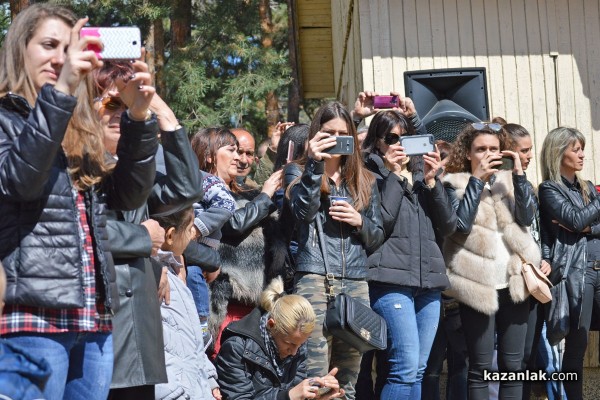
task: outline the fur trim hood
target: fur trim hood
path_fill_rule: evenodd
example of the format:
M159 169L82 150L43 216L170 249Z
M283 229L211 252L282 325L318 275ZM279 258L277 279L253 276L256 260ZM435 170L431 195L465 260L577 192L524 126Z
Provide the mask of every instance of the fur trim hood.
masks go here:
M475 220L471 232L467 235L458 232L446 238L443 251L451 287L447 293L463 303L487 315L493 315L498 309L498 299L492 275L485 273L485 268L493 267L495 263L495 251L497 243L497 232L501 232L510 257L508 263L508 287L512 300L516 303L524 301L529 295L522 274L522 259L538 266L541 260L540 250L528 228L518 225L514 218L515 203L512 176L510 171L501 171L496 174L496 178L490 190L483 191ZM472 175L468 173L447 174L443 179L445 185L449 185L455 189L457 198L461 200Z

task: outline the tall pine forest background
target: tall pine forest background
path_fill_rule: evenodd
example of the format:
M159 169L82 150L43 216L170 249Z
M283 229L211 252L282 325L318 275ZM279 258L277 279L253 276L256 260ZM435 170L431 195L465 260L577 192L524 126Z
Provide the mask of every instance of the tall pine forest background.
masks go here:
M146 51L146 61L154 74L157 91L167 102L191 134L201 127L221 126L246 128L254 134L258 143L266 138L279 121L308 122L321 100L302 100L298 82L295 55L288 50L295 47L293 30L287 30L291 20L290 10L294 9L294 0L55 0L50 2L70 7L79 17L89 16L91 26L122 26L135 25L140 27ZM28 0L0 1L0 41L3 39L12 19L18 12L36 1Z

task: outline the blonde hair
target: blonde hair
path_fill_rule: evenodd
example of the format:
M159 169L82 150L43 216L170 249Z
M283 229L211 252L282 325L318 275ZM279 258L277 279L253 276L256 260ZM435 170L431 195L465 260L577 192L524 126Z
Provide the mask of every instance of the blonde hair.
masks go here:
M585 149L586 140L583 134L575 128L562 127L558 127L549 132L545 138L542 147L540 158L541 171L543 180L549 180L557 183L560 185L564 185L560 171L563 158L565 153L569 147L579 141L583 149ZM582 190L582 194L585 204L589 203L590 195L590 191L588 185L578 172L575 172L575 178Z
M74 94L78 101L62 142L62 146L67 156L69 167L69 172L76 187L80 190L85 190L100 182L104 176L110 172L112 165L107 165L105 161L105 153L102 127L93 108L93 80L89 73L80 84ZM75 16L70 10L57 5L46 3L37 3L28 7L17 15L11 24L0 50L0 97L4 96L11 92L25 98L30 106L34 106L38 95L33 80L26 72L25 63L25 55L28 44L42 23L50 19L60 20L70 27L74 26L77 20Z
M312 306L307 299L299 295L285 295L283 281L281 276L273 279L266 289L262 292L260 302L261 307L268 312L270 316L276 323L271 330L285 335L289 335L299 330L302 334L308 334L312 332L315 326L316 316Z

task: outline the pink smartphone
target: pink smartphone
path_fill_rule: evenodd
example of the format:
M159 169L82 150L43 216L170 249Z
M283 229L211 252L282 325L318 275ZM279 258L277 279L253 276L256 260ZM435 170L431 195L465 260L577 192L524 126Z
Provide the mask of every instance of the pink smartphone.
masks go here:
M387 109L397 107L399 107L399 96L395 95L391 95L387 96L375 96L374 99L374 108L383 109Z
M96 46L89 46L88 48L96 52L98 59L103 60L133 60L141 58L141 35L138 27L83 27L80 32L80 37L88 36L99 37L103 45L103 50Z
M288 143L288 147L287 154L286 162L288 163L292 161L293 161L294 151L294 142L290 140Z

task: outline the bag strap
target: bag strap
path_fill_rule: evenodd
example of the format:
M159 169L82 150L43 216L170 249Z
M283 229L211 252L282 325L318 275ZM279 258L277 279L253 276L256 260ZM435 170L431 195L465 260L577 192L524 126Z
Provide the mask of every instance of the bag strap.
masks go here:
M319 238L320 246L321 253L324 261L324 266L326 274L327 294L328 300L332 301L335 297L333 282L335 279L334 274L330 272L328 258L326 248L325 236L323 232L323 228L320 211L317 211L316 215L315 220L317 227L317 234Z

